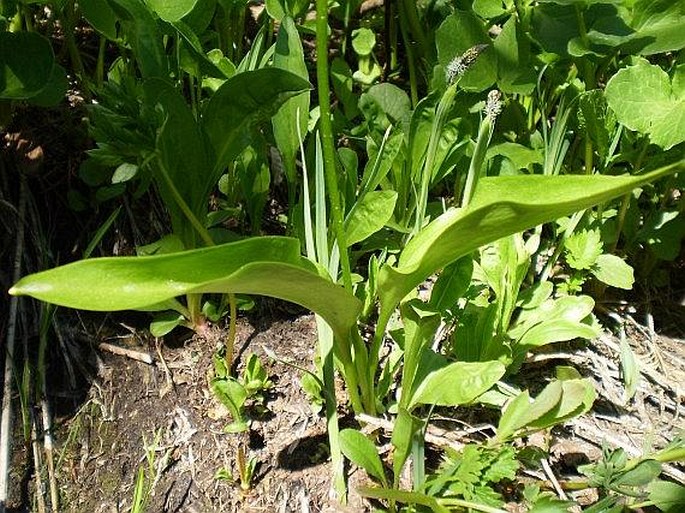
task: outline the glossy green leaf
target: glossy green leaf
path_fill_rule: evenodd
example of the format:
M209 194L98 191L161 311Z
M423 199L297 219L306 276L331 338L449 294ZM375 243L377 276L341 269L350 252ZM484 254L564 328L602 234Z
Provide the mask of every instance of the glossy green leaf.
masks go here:
M227 80L210 99L204 110L202 123L217 156L215 168L222 169L235 159L238 155L249 143L251 129L260 122L268 121L287 100L310 89L309 82L298 76L284 70L275 68L264 68L240 73Z
M596 393L591 382L583 379L574 379L572 380L560 380L562 393L559 401L555 407L536 419L528 423L527 427L531 429L543 429L565 421L589 411L593 404L596 398Z
M360 309L360 303L356 298L328 280L319 276L310 263L300 256L298 240L282 237L258 237L243 241L190 251L145 257L117 257L88 259L24 277L9 292L15 295L29 295L41 300L73 308L101 311L140 309L175 297L192 293L240 293L266 295L297 303L318 313L329 323L338 336L344 336L355 322Z
M169 22L175 22L180 20L191 12L194 8L198 0L175 0L171 1L167 0L144 0L154 12L163 20Z
M671 51L679 50L685 47L685 3L680 0L637 0L633 6L633 18L630 26L636 31L632 36L628 49L636 51L643 55L649 55Z
M505 369L504 365L496 361L487 362L456 362L429 373L418 385L410 401L410 408L419 404L426 404L448 406L455 406L469 403L487 391L504 375Z
M537 422L555 408L557 408L562 400L563 392L562 381L554 381L546 386L540 394L531 403L528 391L524 391L511 401L504 409L497 431L496 438L501 441L508 439L518 431Z
M430 275L481 246L510 234L519 232L622 195L643 184L683 169L684 163L680 162L640 176L609 177L605 176L527 176L482 178L469 207L465 209L452 208L425 227L406 245L400 256L397 266L384 265L379 274L379 294L381 302L381 320L388 319L391 313L403 298Z
M26 99L38 95L49 82L54 65L54 54L49 40L35 32L0 32L0 99Z
M634 275L633 268L618 256L609 254L603 254L598 257L591 273L600 281L610 286L627 290L631 290L634 283Z
M342 453L351 461L358 466L362 468L371 476L379 480L385 486L387 486L387 481L382 463L376 449L374 443L358 430L350 429L344 429L339 434L340 445Z
M389 190L384 191L372 191L365 195L361 201L355 204L345 224L346 230L346 243L350 246L364 240L381 229L392 217L397 199L397 192Z
M685 88L678 87L674 89L667 73L660 67L641 60L638 64L622 69L611 78L607 84L605 93L608 104L615 113L619 122L631 129L650 136L651 141L664 149L668 149L685 140Z

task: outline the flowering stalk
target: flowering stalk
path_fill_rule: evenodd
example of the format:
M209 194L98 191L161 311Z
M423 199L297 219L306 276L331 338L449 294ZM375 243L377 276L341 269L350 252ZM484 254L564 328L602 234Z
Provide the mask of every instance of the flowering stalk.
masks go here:
M489 45L480 44L470 48L463 54L455 58L446 67L446 79L448 86L437 105L435 120L432 127L425 160L421 173L421 180L418 198L418 203L413 233L416 234L423 227L428 198L428 190L434 174L435 156L442 131L456 95L458 83L464 74L475 62L478 57Z
M493 133L497 116L501 113L502 107L502 93L496 89L489 92L484 111L484 117L481 122L474 152L470 164L462 199L461 206L466 207L470 202L478 182L481 176L486 153L488 147Z

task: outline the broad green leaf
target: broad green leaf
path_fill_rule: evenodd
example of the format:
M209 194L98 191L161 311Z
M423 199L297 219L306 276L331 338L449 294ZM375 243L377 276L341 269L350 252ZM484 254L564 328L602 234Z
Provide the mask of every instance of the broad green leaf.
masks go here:
M397 199L397 192L389 190L383 191L372 191L366 194L361 201L355 204L345 224L347 235L346 243L350 246L364 240L381 229L392 217Z
M518 341L518 345L523 348L527 348L540 347L551 343L572 340L577 338L594 339L599 335L599 331L594 327L584 324L580 322L562 319L555 319L551 321L544 322L533 327Z
M637 0L633 7L633 18L630 26L635 30L627 49L636 50L643 55L649 55L682 49L685 45L685 3L681 0Z
M620 488L625 487L636 487L645 486L649 484L658 477L661 472L661 463L655 460L646 459L648 460L641 461L637 466L626 472L616 479L612 481L612 485Z
M160 168L155 175L160 193L170 213L174 233L178 235L188 249L199 246L198 234L188 220L182 208L177 202L176 197L167 181L168 178L197 219L204 219L207 211L207 197L219 179L219 175L213 173L208 146L191 110L185 100L170 83L159 79L149 79L144 84L146 100L152 106L161 106L166 118L156 140Z
M498 78L497 83L500 89L507 93L530 94L536 86L536 72L529 62L530 58L529 40L520 27L516 16L512 16L504 25L500 33L495 40L494 49L497 55Z
M593 386L589 381L582 379L567 380L560 381L562 392L560 400L555 407L536 419L528 423L527 427L533 429L543 429L565 421L573 417L583 414L591 408L596 398L596 393Z
M83 17L99 32L111 40L116 40L117 36L117 18L115 13L106 1L98 0L80 0L78 4Z
M164 312L161 312L155 316L153 320L150 324L150 333L155 337L162 337L183 323L185 319L183 315L173 311L168 311Z
M530 396L528 391L524 390L510 401L504 409L496 431L496 440L500 441L504 441L510 438L514 433L528 422L529 416L528 410L530 409Z
M508 421L509 427L509 431L521 429L531 424L546 414L554 408L558 406L562 398L563 390L561 381L554 381L545 387L525 410L518 408L513 411L518 415L512 415L512 419ZM526 390L523 394L527 394Z
M486 155L486 160L489 160L496 156L501 156L511 161L516 170L525 169L531 169L533 164L538 164L542 165L544 162L544 158L540 150L535 150L517 143L505 142L489 146Z
M344 337L355 322L360 308L360 301L340 287L321 277L307 260L300 257L299 242L295 239L280 237L257 237L248 240L195 250L149 257L110 257L84 260L25 277L9 290L12 295L29 295L41 300L73 308L101 311L140 309L175 297L192 293L240 293L266 295L297 303L318 313L331 325L337 336Z
M251 130L256 124L269 120L277 111L285 101L310 89L309 82L287 71L275 68L265 68L239 73L226 81L214 94L205 107L202 123L217 156L216 169L222 169L233 161L249 143Z
M127 41L131 45L143 78L150 78L154 77L168 79L168 64L163 44L163 38L156 19L148 7L140 0L107 0L117 17Z
M180 36L180 40L184 43L181 47L181 64L186 71L197 78L213 78L222 80L228 77L225 72L210 59L205 53L199 37L185 21L179 20L170 23Z
M298 182L297 177L296 160L299 149L299 136L303 141L306 135L310 101L309 94L305 92L287 100L273 117L272 124L276 144L282 156L289 187L294 188ZM274 59L273 58L274 67L286 70L307 81L308 75L301 41L293 19L289 17L284 17L281 22L276 41Z
M634 188L685 168L683 161L640 176L611 177L607 176L527 176L482 178L469 207L465 209L452 208L423 228L405 247L400 256L397 266L384 265L379 274L379 295L381 303L381 322L386 322L396 305L410 292L430 275L481 246L510 234L519 232L625 194Z
M55 65L53 51L49 40L35 32L0 32L0 99L26 99L38 95L48 83Z
M668 74L658 66L650 64L642 59L638 64L622 69L611 78L607 84L605 93L609 106L616 114L618 121L630 129L650 136L651 141L666 150L685 140L685 91L680 88L673 89Z
M352 47L357 54L363 57L371 54L376 43L376 37L374 32L368 28L363 27L352 32Z
M310 4L309 0L265 0L265 6L268 14L277 21L280 21L286 17L295 18Z
M685 487L681 484L658 480L655 480L648 485L649 499L662 511L669 513L676 513L685 509Z
M393 458L393 469L395 485L399 484L399 479L402 474L402 470L407 459L411 451L412 440L416 432L423 424L420 420L412 415L406 408L399 406L397 416L394 423L391 442L394 447Z
M634 282L634 277L633 268L622 259L617 256L609 254L603 254L598 257L591 273L600 281L610 286L628 290L632 289Z
M513 0L474 0L472 7L475 13L484 18L495 18L507 14L508 10L512 8L514 3Z
M387 115L391 122L398 123L404 126L408 123L411 113L411 103L407 93L393 84L389 83L383 83L372 86L363 96L374 99L377 104L383 112Z
M441 87L446 84L445 73L448 64L474 46L480 44L490 44L491 40L487 34L483 22L471 12L458 10L446 18L435 34L438 54L438 65L434 71L434 86ZM474 64L465 73L459 83L460 88L473 91L483 91L489 87L495 82L497 75L497 59L495 53L491 50L487 50L479 56Z
M64 97L69 87L69 82L67 78L66 71L63 67L55 63L47 83L43 89L37 94L28 100L31 104L43 107L49 107L54 106L60 103Z
M112 176L111 181L114 184L128 181L134 178L137 174L139 169L137 165L129 163L123 163L116 168Z
M683 220L683 213L676 210L668 210L662 208L649 215L642 225L637 235L638 240L645 243L649 248L658 258L671 261L676 259L680 253L681 249L681 241L685 236L685 223Z
M415 300L402 305L401 314L404 327L404 362L401 381L402 391L399 402L400 407L410 409L409 404L417 386L428 373L445 365L445 358L427 349L434 338L440 322L440 316L419 300ZM424 372L420 372L420 366L427 368ZM430 358L434 355L438 362L436 363Z
M417 386L410 403L410 408L419 404L426 404L446 406L455 406L469 403L487 391L503 376L506 369L500 362L492 361L488 362L455 362L435 371L429 373Z
M443 270L434 285L432 290L429 304L437 310L442 312L450 308L454 307L456 303L466 292L471 283L471 279L473 272L473 260L469 257L464 257L449 265Z
M171 1L167 0L144 0L154 12L163 20L169 22L175 22L180 20L193 10L198 0L175 0Z
M362 468L371 476L376 478L385 486L387 486L387 481L382 463L378 454L375 446L372 441L359 431L352 429L344 429L339 434L340 445L342 453L351 461L358 466Z

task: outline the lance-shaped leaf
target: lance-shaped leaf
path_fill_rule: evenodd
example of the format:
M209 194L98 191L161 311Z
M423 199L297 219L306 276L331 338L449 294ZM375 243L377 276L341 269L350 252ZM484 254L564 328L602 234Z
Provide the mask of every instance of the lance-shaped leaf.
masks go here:
M452 208L437 218L419 232L406 246L402 252L397 267L386 265L380 270L378 287L381 305L380 323L386 322L394 309L405 296L432 274L465 255L486 244L511 234L520 232L625 194L635 188L667 175L685 169L685 160L642 175L613 177L605 176L507 176L482 179L469 207L464 209Z
M203 126L207 134L217 156L216 168L220 169L231 163L249 143L251 129L260 122L268 121L287 100L311 88L308 81L290 72L275 68L264 68L238 74L226 81L214 94L206 106L203 117Z
M175 297L191 293L239 293L265 295L297 303L317 313L327 321L338 336L344 337L355 322L361 306L358 300L339 286L320 276L313 264L300 256L299 240L283 237L258 237L243 241L190 251L144 257L109 257L84 260L24 277L9 292L14 295L28 295L44 301L73 308L101 311L108 311L145 308Z

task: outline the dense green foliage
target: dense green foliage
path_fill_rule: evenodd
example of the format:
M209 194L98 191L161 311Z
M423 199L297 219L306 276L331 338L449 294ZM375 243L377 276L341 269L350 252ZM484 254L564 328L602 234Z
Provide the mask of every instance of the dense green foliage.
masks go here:
M119 0L48 3L63 28L86 22L117 57L106 61L101 50L94 70L84 70L77 53L69 57L83 89L98 102L89 106L89 121L96 146L81 167L81 178L94 190L91 201L110 204L154 188L170 215L169 233L135 257L88 259L25 277L9 291L68 307L103 311L133 309L158 312L152 331L159 336L180 325L196 328L229 314L232 327L225 352L217 355L212 389L234 416L228 431L249 429L244 403L268 387L268 376L253 356L242 379L230 376L237 294L267 295L297 303L317 313L321 363L306 381L326 403L335 487L344 499L342 453L383 486L363 493L384 500L390 510L406 502L437 511L459 508L498 512L505 500L493 487L502 480L514 480L519 464L511 441L589 411L596 396L592 385L571 368L561 367L534 399L528 391L498 385L522 367L527 353L556 342L599 335L592 296L608 286L630 289L635 279L653 271L661 260L675 259L684 233L682 196L685 138L685 2L561 0L386 1L383 9L361 13L359 0L317 1L317 20L306 17L309 1L267 0L251 33L245 35L245 0ZM30 4L3 4L6 30L0 33L0 99L44 104L61 96L65 79L48 40L32 29ZM425 474L424 435L434 409L479 405L500 408L502 417L490 442L448 450L436 474ZM393 422L391 461L382 461L372 440L356 430L338 431L334 371L345 379L348 406L355 414L387 415ZM659 474L659 461L647 459L650 472L629 494L599 466L592 469L592 484L617 493L649 501L659 507L679 492L664 484L647 487ZM281 224L288 237L264 235L265 205L272 198L282 198ZM532 489L523 494L534 511L567 511L569 504ZM400 476L411 458L413 491L400 490ZM317 55L306 54L302 43L316 37ZM427 297L416 293L431 284ZM622 477L643 468L624 469Z

